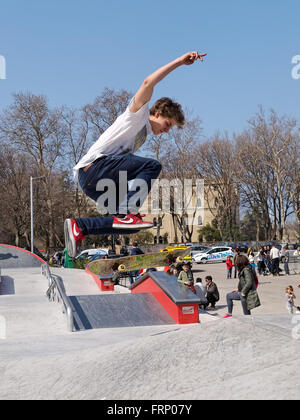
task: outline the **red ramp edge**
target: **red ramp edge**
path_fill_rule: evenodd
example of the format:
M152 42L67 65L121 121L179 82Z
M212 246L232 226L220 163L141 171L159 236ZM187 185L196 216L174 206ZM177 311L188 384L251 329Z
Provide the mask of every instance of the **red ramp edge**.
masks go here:
M104 276L102 277L96 274L91 272L88 267L88 265L86 265L85 268L85 272L91 276L93 276L92 277L101 291L113 291L114 289L114 285L110 282L109 278L111 278L111 276Z
M37 259L42 263L43 263L47 262L35 254L29 251L24 249L25 248L21 248L16 246L5 244L0 244L0 248L1 246L4 247L8 247L16 249L29 254Z

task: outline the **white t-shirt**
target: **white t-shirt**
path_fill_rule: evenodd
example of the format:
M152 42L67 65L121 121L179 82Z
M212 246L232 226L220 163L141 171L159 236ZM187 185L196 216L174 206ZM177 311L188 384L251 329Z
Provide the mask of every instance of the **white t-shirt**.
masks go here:
M280 253L279 249L278 249L275 247L276 248L272 248L270 252L270 255L271 259L278 258L280 258Z
M202 303L207 303L206 294L206 286L203 286L202 283L198 282L194 284L194 287L196 291L197 296L199 297Z
M73 169L74 178L77 178L79 169L84 167L90 164L100 157L109 155L124 154L129 152L134 153L142 146L145 141L148 134L153 133L149 119L149 103L147 103L135 113L130 111L130 107L134 98L133 98L123 114L120 115L116 120L99 138Z

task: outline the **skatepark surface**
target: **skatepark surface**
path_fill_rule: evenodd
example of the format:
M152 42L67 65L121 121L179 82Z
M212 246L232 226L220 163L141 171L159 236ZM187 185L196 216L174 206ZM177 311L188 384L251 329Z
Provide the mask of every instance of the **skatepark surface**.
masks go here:
M221 298L215 311L200 311L200 324L181 325L166 323L159 325L96 327L68 333L66 319L58 303L48 301L45 295L48 286L46 277L42 276L40 266L8 268L1 266L2 281L0 285L0 399L65 399L142 400L269 399L300 399L300 315L289 315L285 307L284 289L288 284L293 285L297 297L297 286L300 282L299 276L261 277L258 291L263 306L253 311L253 316L243 317L240 302L235 302L233 318L223 319L226 309L225 295L237 287L237 279L226 279L225 264L215 263L203 265L194 265L194 278L210 274L218 286ZM105 295L98 288L91 277L83 271L53 267L50 271L60 276L63 280L68 296L90 296ZM121 287L116 287L117 299L128 290Z

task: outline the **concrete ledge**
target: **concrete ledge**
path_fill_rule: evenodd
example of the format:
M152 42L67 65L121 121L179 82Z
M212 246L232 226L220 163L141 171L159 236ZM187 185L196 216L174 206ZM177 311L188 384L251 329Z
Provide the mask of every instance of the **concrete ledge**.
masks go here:
M134 284L130 286L130 290L133 290L145 280L146 278L150 277L161 289L176 305L189 304L200 304L200 298L196 295L187 287L183 285L178 283L176 276L169 276L164 272L155 271L151 271L146 273L137 280Z
M151 272L146 273L136 282L130 287L131 293L151 293L153 297L157 300L171 317L177 324L184 324L199 323L198 305L200 304L200 298L183 285L179 284L175 276L169 276L163 272Z

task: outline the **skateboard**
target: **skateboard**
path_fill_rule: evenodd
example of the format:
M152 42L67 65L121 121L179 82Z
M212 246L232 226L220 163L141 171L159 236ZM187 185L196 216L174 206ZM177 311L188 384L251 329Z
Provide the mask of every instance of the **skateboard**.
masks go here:
M87 265L87 269L91 272L98 275L105 275L113 273L114 271L118 271L122 272L127 271L134 271L143 269L152 268L171 265L171 264L175 263L177 259L181 260L185 256L191 252L191 248L187 248L185 249L180 249L176 250L153 253L149 253L138 255L133 256L129 256L113 259L103 259L95 260L91 262Z

